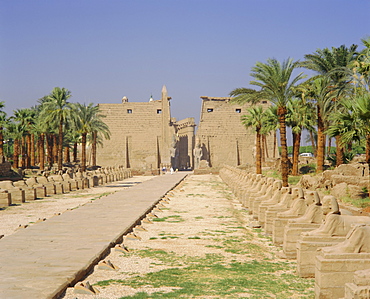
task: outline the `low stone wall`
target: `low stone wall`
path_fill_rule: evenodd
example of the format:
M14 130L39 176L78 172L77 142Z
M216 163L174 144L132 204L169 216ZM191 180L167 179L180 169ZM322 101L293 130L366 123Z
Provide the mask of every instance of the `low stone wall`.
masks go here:
M72 173L56 174L46 174L43 176L35 176L25 179L21 179L15 182L8 180L0 181L0 208L8 206L12 204L23 203L27 201L31 201L51 195L66 193L79 189L90 188L131 177L132 177L131 169L125 169L122 167L108 167L106 168L102 168L92 171Z

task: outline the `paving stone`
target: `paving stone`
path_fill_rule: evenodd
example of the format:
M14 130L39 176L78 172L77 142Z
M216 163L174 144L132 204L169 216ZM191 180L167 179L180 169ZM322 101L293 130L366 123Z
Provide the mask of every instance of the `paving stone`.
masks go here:
M179 172L172 175L159 176L125 190L117 192L95 201L90 204L66 212L60 215L18 231L14 234L0 240L0 298L13 299L31 299L54 298L63 292L65 288L83 278L93 267L96 263L107 255L115 244L121 240L123 235L129 232L131 228L153 208L166 193L174 187L186 176L187 172Z

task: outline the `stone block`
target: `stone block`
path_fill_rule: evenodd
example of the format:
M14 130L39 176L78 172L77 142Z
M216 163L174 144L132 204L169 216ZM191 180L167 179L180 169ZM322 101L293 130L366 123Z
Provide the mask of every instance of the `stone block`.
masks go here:
M12 181L0 181L0 186L1 190L6 190L10 193L11 197L11 203L13 204L18 203L24 203L25 201L25 191L20 189L20 188L15 187L12 183Z
M29 187L31 187L35 189L36 194L36 198L43 198L47 196L47 190L45 186L41 184L38 183L34 177L33 178L29 178L25 180L25 184Z
M337 198L341 198L342 197L347 196L347 183L343 182L338 184L337 184L333 186L331 190L331 194Z
M320 227L320 224L310 223L288 223L284 230L283 249L283 251L287 258L294 259L298 258L297 257L297 243L300 238L302 232L304 232L311 231Z
M360 270L355 272L354 275L353 282L346 283L345 286L345 294L344 299L353 299L351 298L360 299L365 299L370 298L370 269L365 269L367 270Z
M48 195L52 195L57 194L56 189L56 187L54 183L49 181L46 177L42 176L40 176L35 178L37 184L44 186L46 189L47 196Z
M71 191L70 183L66 181L64 181L61 175L52 175L48 177L49 181L53 182L55 185L57 194L67 193Z
M6 207L11 205L12 203L11 198L11 194L6 190L0 190L0 208Z
M336 254L320 252L316 257L315 272L315 298L342 298L345 294L345 284L353 282L355 270L365 270L370 268L370 253L336 253Z
M297 254L297 273L300 277L309 278L315 276L315 258L318 252L319 248L332 246L344 241L346 237L326 237L304 236L296 242Z

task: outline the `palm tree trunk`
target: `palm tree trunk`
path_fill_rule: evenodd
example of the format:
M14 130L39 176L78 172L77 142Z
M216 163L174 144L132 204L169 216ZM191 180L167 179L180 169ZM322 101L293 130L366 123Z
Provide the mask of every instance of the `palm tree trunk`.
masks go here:
M261 164L265 163L265 148L264 135L260 135L260 140L261 156Z
M73 162L76 163L77 163L77 152L78 144L79 143L75 142L73 148Z
M293 133L294 137L293 150L293 164L292 175L294 176L298 176L299 174L298 166L299 162L299 152L301 136L301 132L297 133Z
M39 145L39 154L40 166L40 170L44 170L45 166L45 149L44 145L45 141L45 134L43 133L40 134Z
M70 163L70 157L69 150L69 146L65 146L64 149L64 163Z
M370 134L368 134L366 135L366 139L365 154L366 152L365 160L368 165L369 171L368 175L370 179ZM370 193L370 181L369 179L368 189L369 195Z
M3 127L0 127L0 154L1 160L0 162L3 163L5 162L4 152L3 143L4 139L3 138Z
M59 137L58 144L58 169L59 171L62 170L63 166L63 118L60 119L59 128Z
M313 152L315 157L317 157L317 147L316 145L314 136L312 131L309 131L310 138Z
M370 168L370 135L369 133L366 137L366 162L369 166Z
M273 144L274 142L273 149L273 158L277 157L276 156L277 139L277 134L275 129L274 132L274 137Z
M18 169L19 165L19 139L15 139L14 141L13 148L13 168Z
M53 143L52 141L53 149L53 164L57 163L58 161L58 146L57 135L55 134L53 134ZM51 166L53 166L52 164Z
M262 135L264 136L264 141L266 154L266 158L269 158L268 147L266 135Z
M53 143L54 139L53 138L54 134L48 134L46 135L47 147L47 157L48 163L50 167L53 165L54 161L54 148Z
M343 146L341 144L341 139L339 135L335 137L336 139L336 166L338 166L344 163Z
M317 138L317 173L323 171L324 169L325 142L324 125L321 114L321 111L319 106L317 106L317 121L318 125Z
M284 107L279 107L278 109L278 113L280 129L281 154L281 170L283 185L283 187L287 187L289 186L288 181L288 175L289 171L288 160L287 143L286 134L286 121L285 123L286 108Z
M20 141L20 147L21 161L20 165L23 170L26 166L26 145L25 136L23 136Z
M96 166L97 164L96 160L97 150L97 133L95 130L92 134L92 166Z
M35 152L36 152L35 149L35 135L33 134L31 134L30 147L30 164L31 166L35 166L36 162L35 164L35 155L36 157Z
M32 135L28 134L26 136L26 168L29 169L30 169L31 163L30 164L31 154L31 136Z
M261 143L261 139L260 128L257 127L256 130L256 174L262 174L262 166Z
M81 162L82 168L82 172L85 172L86 170L86 135L87 135L86 133L82 133L82 157Z

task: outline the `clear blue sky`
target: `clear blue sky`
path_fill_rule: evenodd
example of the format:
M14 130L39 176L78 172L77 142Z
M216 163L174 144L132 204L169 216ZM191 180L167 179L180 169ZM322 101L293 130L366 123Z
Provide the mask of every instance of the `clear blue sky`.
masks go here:
M5 101L6 111L10 114L16 108L28 108L37 104L37 100L51 91L54 86L64 87L72 91L71 102L91 103L119 103L124 95L131 101L147 101L152 93L155 100L159 99L162 85L166 85L172 100L172 115L178 119L189 117L199 118L201 101L200 96L225 96L236 87L248 87L251 67L258 61L264 62L269 57L283 60L289 57L300 59L319 48L362 43L360 39L370 35L370 0L364 0L223 0L132 0L128 1L68 0L59 1L55 0L0 0L0 100Z

